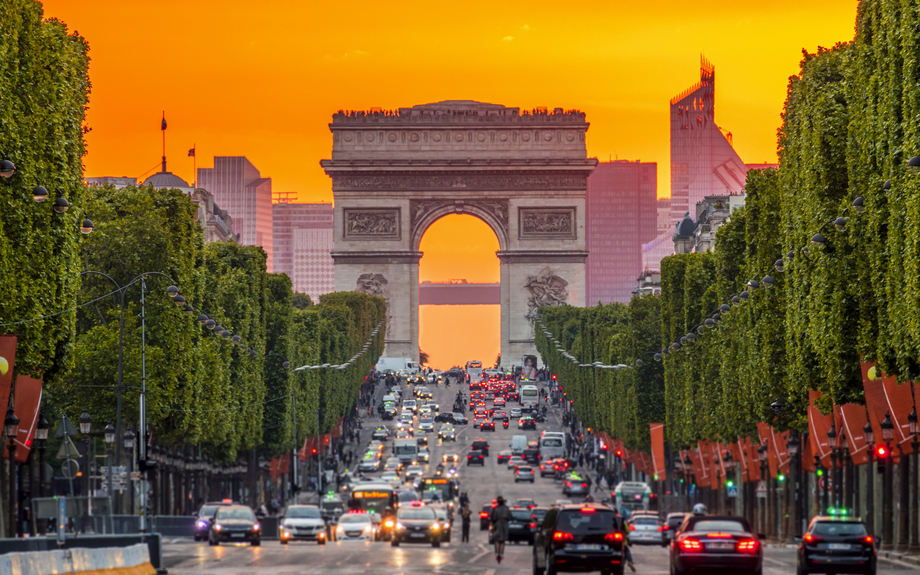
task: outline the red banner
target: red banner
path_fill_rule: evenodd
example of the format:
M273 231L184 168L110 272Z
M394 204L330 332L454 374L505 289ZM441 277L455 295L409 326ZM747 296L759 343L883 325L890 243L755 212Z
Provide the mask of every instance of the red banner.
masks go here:
M764 478L761 475L761 464L758 455L759 444L752 441L748 438L744 438L748 464L747 470L748 474L748 480L751 482L758 482Z
M860 405L848 404L846 405L837 407L837 420L841 422L840 429L845 432L845 436L852 460L855 465L861 465L870 462L870 455L866 441L864 429L867 422L866 407Z
M815 471L814 454L819 456L823 467L827 470L831 465L831 457L832 451L827 434L831 428L833 421L833 415L823 415L815 405L816 400L822 396L822 392L811 390L809 394L808 420L810 433L807 442L812 452L811 456L803 459L803 468L809 471Z
M911 452L909 429L907 425L907 416L913 405L910 387L906 385L899 385L894 377L887 377L870 380L867 373L875 365L863 363L862 368L866 405L873 431L876 445L884 445L881 424L888 414L894 427L892 446L900 445L906 454ZM891 456L895 464L899 463L900 453L899 449L891 449ZM905 434L908 439L904 440Z
M709 446L707 442L698 441L696 456L694 459L694 464L696 480L697 485L709 487L711 483L710 455Z
M665 461L664 434L664 424L660 423L650 423L652 467L651 473L659 479L665 479L666 468Z
M0 338L0 412L4 418L9 405L10 393L11 392L18 336L14 335L2 335Z
M28 458L40 414L43 386L42 381L26 375L19 375L16 379L14 411L20 420L18 434L16 440L16 460L21 463L25 462ZM6 457L8 457L8 451L5 451Z

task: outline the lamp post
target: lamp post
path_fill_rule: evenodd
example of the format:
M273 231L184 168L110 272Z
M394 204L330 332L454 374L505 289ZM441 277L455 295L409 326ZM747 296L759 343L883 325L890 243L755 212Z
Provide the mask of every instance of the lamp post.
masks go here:
M134 484L131 479L131 473L133 472L134 452L135 437L133 431L129 429L124 432L123 439L123 444L127 457L127 481L129 497L129 514L134 515Z
M894 548L893 534L894 529L893 520L893 472L891 463L892 461L890 445L894 435L894 426L890 418L890 413L886 413L886 416L880 426L882 431L882 439L885 443L887 448L887 461L885 467L883 480L882 511L883 548L890 550Z
M16 538L16 477L15 454L16 448L15 441L18 434L20 420L15 414L14 410L10 408L6 415L4 423L4 430L8 439L9 461L9 531L12 537Z
M797 432L792 431L787 442L787 452L790 457L790 476L791 480L790 485L793 510L792 514L792 520L793 524L789 534L789 540L791 541L800 534L799 531L800 525L798 484L799 480L798 475L798 465L800 442Z
M874 460L875 450L875 442L873 429L870 422L867 422L863 429L869 455L869 465L867 474L866 495L866 526L869 533L875 533L874 522L875 517L874 504L874 476L871 466Z
M109 422L104 429L104 442L106 446L106 458L108 494L111 502L114 498L113 468L111 454L112 447L115 442L116 434L115 427Z
M765 442L757 449L757 456L760 463L760 477L766 489L767 483L767 446ZM759 514L760 516L761 532L766 533L767 531L767 515L766 511L767 507L767 499L765 496L764 501L763 512Z
M90 498L90 451L89 444L92 427L92 419L88 412L84 410L79 419L79 424L80 432L84 439L85 448L84 478L83 484L84 498ZM84 533L88 522L88 502L83 508L84 521L82 527Z
M913 494L914 508L910 510L910 539L909 548L913 553L920 549L920 537L918 521L920 521L920 484L916 471L910 475L910 488ZM920 463L920 441L917 440L920 435L920 425L915 407L908 417L909 429L912 436L911 445L916 468Z
M45 445L48 435L50 424L45 415L41 413L36 429L35 438L38 443L37 446L39 454L38 497L44 497L44 459Z
M835 507L840 507L840 483L838 477L838 468L839 450L837 441L838 437L836 430L836 424L833 423L827 434L829 445L831 449L831 472L830 476L826 481L830 491L831 504Z
M693 486L693 472L692 461L688 454L684 460L684 468L686 470L685 476L687 483L686 496L687 494L687 507L688 513L692 509L691 489L696 489Z

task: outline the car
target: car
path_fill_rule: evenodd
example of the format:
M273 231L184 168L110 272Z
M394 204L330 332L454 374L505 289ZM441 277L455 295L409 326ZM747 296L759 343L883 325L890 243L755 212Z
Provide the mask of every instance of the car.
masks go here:
M374 533L375 529L372 521L369 515L365 513L346 513L340 517L337 525L335 529L335 540L344 542L349 541L374 541Z
M381 418L386 421L391 421L396 418L397 414L395 408L389 407L391 408L384 408Z
M368 446L367 451L378 451L382 452L385 448L384 442L376 440L371 442Z
M406 482L411 482L421 476L423 472L423 468L419 465L411 465L406 468L404 476Z
M536 429L536 422L533 416L523 416L518 419L518 425L519 429Z
M442 459L443 463L455 463L453 464L459 463L460 457L456 452L449 451L451 452L446 452L442 455Z
M661 523L657 515L649 514L633 514L626 523L628 528L627 537L630 545L642 543L649 544L660 544L661 537L660 532Z
M453 423L453 413L439 413L434 417L435 422L440 423Z
M519 408L511 408L510 413L510 418L515 419L519 419L522 415L521 409Z
M535 473L533 468L529 466L516 466L514 474L514 479L515 483L522 481L528 481L533 484L535 480Z
M661 546L665 547L669 546L671 540L679 527L683 521L689 514L681 512L676 512L667 514L665 521L662 524L660 529L661 533Z
M493 503L492 505L488 504L484 504L480 513L480 530L486 530L490 528L491 524L491 513L493 508L495 504Z
M418 430L422 433L426 433L430 432L434 430L434 422L432 418L428 417L422 417L419 421Z
M438 434L440 439L445 440L449 440L456 441L456 431L452 426L448 425L443 425L439 430Z
M363 457L358 466L358 470L362 472L375 472L380 470L380 459L376 454L372 454L368 453Z
M207 539L211 521L218 507L235 504L231 499L223 499L225 500L204 503L196 514L196 519L194 529L194 540L199 541Z
M573 473L572 473L563 479L563 495L570 497L576 495L587 495L590 491L587 482L578 475ZM656 527L656 534L657 532L657 525Z
M260 546L262 533L261 527L250 507L242 505L228 505L217 508L211 521L208 536L209 545L216 546L225 541L241 542L248 541L253 547Z
M530 498L519 498L513 503L512 508L520 508L529 510L537 507L535 501Z
M525 542L532 545L534 538L534 533L532 527L533 519L529 511L525 509L511 509L511 518L508 524L508 542ZM491 530L489 536L489 544L493 543Z
M405 506L398 509L396 519L396 524L391 541L391 546L397 547L402 543L431 543L432 547L441 547L441 525L433 508L424 506Z
M433 412L439 412L439 403L433 400L429 399L425 404L426 406L430 407Z
M433 416L432 408L430 406L426 405L422 405L419 409L420 418L421 417L429 417L429 418Z
M417 455L419 463L428 463L430 459L430 455L429 451L425 448L419 448Z
M407 439L411 439L413 436L411 427L406 429L402 429L396 433L396 440Z
M401 466L399 461L393 458L389 458L385 463L383 469L386 472L392 472L398 474L401 470Z
M293 540L316 541L320 546L326 543L326 526L319 508L314 505L289 505L282 513L279 519L279 538L282 545L286 545Z
M532 520L531 526L531 530L535 533L538 528L542 525L544 519L550 508L548 507L534 507L530 509Z
M469 421L468 422L468 417L461 413L455 412L451 414L453 419L453 423L459 425L467 425Z
M388 483L395 486L401 485L402 481L398 473L391 471L386 471L381 475L380 480L383 482Z
M538 466L541 458L539 449L528 448L523 451L522 456L525 462L533 465Z
M480 431L486 431L495 432L495 425L494 421L487 420L483 420L479 425Z
M532 570L534 575L552 574L565 571L570 572L597 571L613 575L622 575L625 561L624 555L625 537L620 520L612 509L605 506L593 504L567 505L550 509L534 535L532 559Z
M506 463L512 458L512 452L509 448L508 450L504 450L500 451L497 455L496 461L500 464L502 463Z
M372 433L372 439L386 441L389 437L389 431L386 427L382 426L378 426Z
M320 512L327 525L334 524L345 510L345 506L344 502L340 496L333 494L328 494L319 499L319 506Z
M422 500L420 495L415 490L410 488L411 489L400 490L396 492L399 507L406 505L421 504Z
M520 465L523 465L527 463L522 455L513 455L507 459L507 468L513 469Z
M430 507L435 511L438 521L441 526L441 541L449 543L451 540L452 522L449 517L448 510L441 504L431 504Z
M858 519L845 516L816 516L811 521L797 549L797 575L807 575L814 572L855 573L875 574L877 567L877 554L874 537L868 533L864 523Z
M686 517L670 546L671 573L675 575L683 575L692 571L711 572L709 571L731 569L733 573L745 573L758 574L762 573L763 557L762 546L745 519L737 516L702 515Z
M572 500L566 499L556 499L553 505L555 507L560 507L573 504Z
M473 450L469 452L467 459L467 466L478 464L484 466L485 457L483 451Z
M506 402L504 398L505 397L498 396L493 399L493 405L496 407L504 407Z
M471 449L476 450L482 451L485 456L489 456L489 443L481 438L473 442Z

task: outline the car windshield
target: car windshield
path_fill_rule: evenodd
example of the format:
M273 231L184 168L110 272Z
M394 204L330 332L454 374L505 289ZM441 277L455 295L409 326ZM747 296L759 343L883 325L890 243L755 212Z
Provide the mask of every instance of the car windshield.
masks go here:
M418 520L431 519L437 519L433 509L423 507L421 508L401 508L398 513L398 519L405 519L410 520L414 519Z
M838 521L832 522L822 522L815 523L813 533L816 535L826 536L855 537L861 537L867 535L866 527L861 523L857 522L842 522Z
M200 510L199 515L202 517L212 517L215 513L219 506L203 506Z
M255 519L253 512L249 509L240 507L241 508L227 508L218 510L216 517L218 519L224 520L229 519L237 519L254 521Z
M360 523L368 523L371 521L367 515L359 514L346 514L339 518L339 524Z
M713 532L742 533L747 532L743 524L737 521L727 520L704 520L696 522L691 529L697 532Z
M608 532L615 528L615 517L612 512L599 510L595 508L587 508L595 510L590 512L585 512L580 510L562 511L559 517L556 529L560 531L576 534L582 534L601 531Z
M304 518L320 518L321 516L318 508L312 507L295 507L287 509L286 517L293 518L293 517Z
M527 510L511 510L512 518L513 520L530 522L532 518L531 513Z

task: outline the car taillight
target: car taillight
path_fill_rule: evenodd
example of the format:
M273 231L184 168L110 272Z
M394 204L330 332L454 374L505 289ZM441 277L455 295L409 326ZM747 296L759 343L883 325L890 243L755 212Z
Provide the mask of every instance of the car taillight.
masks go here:
M873 536L869 535L859 540L862 542L866 544L872 545L874 543L874 539Z
M536 523L530 523L529 526L531 529L535 529L537 527Z
M661 531L665 531L670 530L670 527L667 525L663 525L660 529Z
M635 525L630 524L629 527L630 531L635 531L636 529Z
M605 535L604 540L610 542L623 542L624 538L623 534L619 532L610 533Z
M557 531L553 535L553 542L559 542L574 541L574 536L570 533Z
M679 546L682 551L693 552L698 551L702 551L703 548L701 542L696 539L687 538L680 541Z
M663 530L663 529L660 525L657 530L659 531L657 532L662 532Z
M758 548L758 541L751 539L746 539L744 540L740 540L737 545L737 551L742 552L752 553L757 552Z
M730 539L734 537L730 534L724 533L709 533L706 538L723 539Z
M587 484L585 483L581 483L581 487L583 488L587 488Z
M814 534L805 534L804 539L805 543L811 543L823 540L823 537L812 535Z

